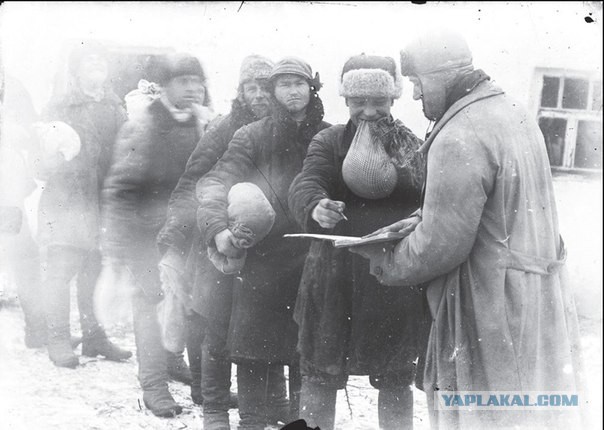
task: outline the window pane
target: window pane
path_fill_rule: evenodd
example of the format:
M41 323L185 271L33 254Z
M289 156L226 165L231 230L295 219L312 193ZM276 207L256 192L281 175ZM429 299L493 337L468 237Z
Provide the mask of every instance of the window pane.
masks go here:
M557 107L558 96L560 81L560 79L556 77L543 76L543 87L541 97L541 107Z
M564 147L566 131L566 120L559 118L547 118L543 117L539 119L539 126L544 136L548 155L550 161L550 165L555 166L562 166L563 162Z
M564 88L562 104L562 108L575 109L587 109L587 101L589 84L587 80L583 79L576 79L566 78L564 82Z
M575 154L574 167L583 168L602 168L602 125L600 122L590 121L578 121L577 140Z
M597 81L593 83L592 104L591 110L598 111L602 112L602 81Z

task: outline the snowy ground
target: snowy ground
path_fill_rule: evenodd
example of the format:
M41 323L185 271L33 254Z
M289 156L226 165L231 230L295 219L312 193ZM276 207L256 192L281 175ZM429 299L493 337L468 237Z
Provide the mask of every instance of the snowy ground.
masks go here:
M171 389L176 399L184 408L183 414L173 419L161 419L154 416L142 405L142 400L136 377L136 362L134 358L124 363L114 363L99 359L81 358L82 366L76 370L57 368L49 361L45 350L27 350L23 343L23 322L20 310L15 302L12 306L0 307L0 429L84 430L143 429L202 429L202 409L191 403L189 396L189 388L179 383L171 383ZM602 319L601 315L602 287L602 180L558 174L555 183L562 232L569 250L568 266L572 275L579 309L586 368L587 390L584 397L588 399L590 420L585 428L602 428ZM336 423L338 429L364 430L377 428L377 391L371 388L366 377L351 377L348 386L348 398L343 390L339 392ZM429 429L425 395L416 389L414 423L416 430ZM109 329L109 335L121 346L135 351L131 326L120 326ZM73 332L78 326L76 309L72 309ZM238 416L234 409L231 413L232 428L236 428ZM10 288L3 294L11 296Z

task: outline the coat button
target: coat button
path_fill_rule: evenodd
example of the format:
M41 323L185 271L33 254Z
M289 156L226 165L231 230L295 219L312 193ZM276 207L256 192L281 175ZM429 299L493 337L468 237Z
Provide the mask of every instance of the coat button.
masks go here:
M374 269L374 275L379 276L381 276L383 274L383 270L380 266L376 266Z

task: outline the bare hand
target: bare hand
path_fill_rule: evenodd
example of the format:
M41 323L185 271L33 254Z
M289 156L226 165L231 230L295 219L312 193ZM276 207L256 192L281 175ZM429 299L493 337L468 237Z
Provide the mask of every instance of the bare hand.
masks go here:
M219 253L231 258L240 258L244 251L236 246L236 242L235 238L232 233L229 229L225 229L219 233L214 237L216 248Z
M379 229L363 237L365 238L385 233L392 232L399 232L408 235L412 233L421 221L421 217L417 216L413 216L413 217L401 220L390 225Z
M334 228L336 224L345 218L343 214L345 207L345 203L340 201L334 201L326 198L319 201L319 202L312 211L312 218L323 228L329 229Z

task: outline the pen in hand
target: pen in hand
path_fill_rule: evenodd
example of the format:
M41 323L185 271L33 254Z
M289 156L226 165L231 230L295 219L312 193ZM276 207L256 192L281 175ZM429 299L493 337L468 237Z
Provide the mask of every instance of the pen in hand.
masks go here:
M344 209L338 209L338 212L342 217L345 221L348 221L348 218L344 215L343 210Z

